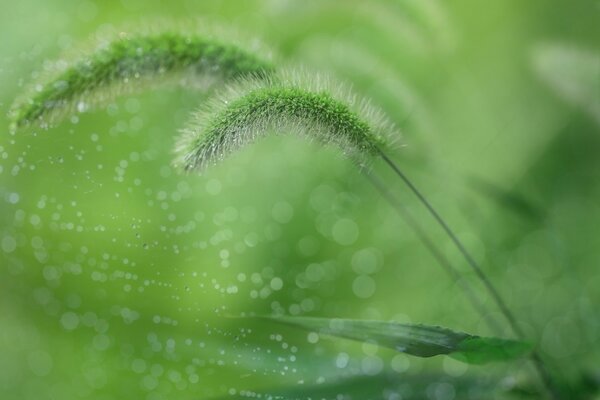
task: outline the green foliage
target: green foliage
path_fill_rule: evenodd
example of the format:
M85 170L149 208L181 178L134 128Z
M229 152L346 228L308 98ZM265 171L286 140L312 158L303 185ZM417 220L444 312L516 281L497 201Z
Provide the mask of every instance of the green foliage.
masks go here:
M20 124L25 128L0 140L0 399L19 400L140 398L144 400L232 398L437 400L541 398L543 392L528 362L469 364L447 357L414 357L365 342L322 338L314 344L301 329L253 319L227 319L223 315L345 316L357 321L430 321L488 337L510 337L510 332L487 328L485 318L501 320L495 311L476 315L462 296L462 287L471 286L476 297L489 300L470 272L459 269L461 280L455 284L442 273L414 234L336 149L323 149L289 135L270 135L202 174L179 175L172 167L173 135L205 97L205 90L219 86L217 99L237 100L248 77L226 77L188 67L125 82L114 72L116 80L69 97L66 89L49 110L37 102L38 116ZM23 0L2 8L0 62L0 125L7 127L65 72L124 40L169 35L197 38L253 54L252 39L237 41L184 28L140 30L120 39L116 36L73 57L47 62L70 51L93 30L121 32L122 22L159 15L176 20L201 16L262 36L287 62L349 81L358 98L370 98L404 134L396 160L446 219L502 294L520 326L556 375L565 399L596 399L599 386L598 315L600 306L597 229L600 223L597 100L597 8L589 1L534 0L526 2L399 0L194 2L190 1L112 0ZM464 266L447 241L412 197L394 185L388 189L410 213L452 265ZM357 115L353 96L335 93L338 86L303 79L298 86L305 93L327 93ZM388 182L389 175L377 160L369 168ZM474 175L482 182L473 191L465 181ZM260 55L273 77L274 62ZM10 103L25 90L25 96L9 111ZM80 113L97 105L107 105L98 112ZM271 88L272 77L255 89ZM70 117L60 125L51 123L64 115Z
M317 82L316 91L307 90L289 73L279 74L265 83L270 71L251 57L230 46L220 46L175 35L166 34L158 37L138 37L123 43L112 43L89 61L77 64L41 90L39 96L30 101L30 108L17 112L16 126L65 107L79 93L85 94L99 88L110 88L116 81L126 84L131 80L160 76L168 72L191 68L199 75L216 72L225 80L254 73L259 80L240 83L240 87L229 88L229 98L212 100L213 107L197 114L193 124L185 130L177 148L181 154L176 162L186 171L197 170L224 158L232 151L271 131L297 134L316 139L322 143L335 143L362 166L369 155L380 155L397 175L402 179L445 230L485 285L516 333L522 336L512 315L479 266L444 221L398 167L380 148L389 147L382 133L390 125L361 102L352 111L347 105L333 97L327 89L319 86L319 80L306 75L305 82ZM440 354L454 354L470 363L480 363L517 358L531 349L523 343L471 336L436 327L382 323L373 321L325 320L310 318L289 319L282 318L277 321L313 329L318 327L322 332L363 341L375 340L398 351L422 357L429 357ZM550 378L536 353L531 354L548 387L552 390ZM371 125L366 120L376 120L379 126Z

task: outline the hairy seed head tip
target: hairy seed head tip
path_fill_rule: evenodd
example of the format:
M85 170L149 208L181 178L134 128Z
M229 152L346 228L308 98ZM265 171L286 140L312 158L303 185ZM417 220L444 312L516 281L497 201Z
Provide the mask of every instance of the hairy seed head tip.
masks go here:
M225 158L234 151L270 133L298 135L323 144L332 144L360 165L365 165L378 149L390 147L395 132L393 126L383 114L364 100L360 100L347 88L322 75L284 70L268 79L259 80L245 79L240 80L206 102L202 108L193 115L188 124L182 131L175 148L176 155L174 164L185 171L198 171Z

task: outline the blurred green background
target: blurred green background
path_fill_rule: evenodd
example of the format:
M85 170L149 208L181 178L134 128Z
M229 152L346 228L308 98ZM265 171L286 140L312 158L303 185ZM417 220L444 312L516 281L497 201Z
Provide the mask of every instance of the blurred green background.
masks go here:
M204 97L180 88L166 88L123 98L102 109L77 116L48 130L32 129L9 135L7 113L14 99L45 67L44 61L55 59L103 26L137 23L147 17L204 18L262 38L282 62L329 72L381 107L402 132L396 160L452 225L503 294L527 334L560 377L574 384L600 374L600 6L598 0L541 0L253 1L139 1L0 0L0 133L0 399L207 399L221 396L266 398L277 391L296 391L285 398L308 399L314 387L334 387L311 398L437 399L509 397L502 389L515 383L536 384L527 362L472 367L449 358L418 359L366 344L322 337L316 342L305 333L259 321L227 318L248 313L379 319L433 324L477 334L510 337L510 330L492 332L472 309L458 285L446 276L405 224L349 161L330 150L285 135L260 141L200 176L183 176L169 166L175 133ZM487 297L448 240L396 178L380 164L373 165L482 296ZM485 303L497 319L501 317L489 300ZM358 376L358 385L343 381Z

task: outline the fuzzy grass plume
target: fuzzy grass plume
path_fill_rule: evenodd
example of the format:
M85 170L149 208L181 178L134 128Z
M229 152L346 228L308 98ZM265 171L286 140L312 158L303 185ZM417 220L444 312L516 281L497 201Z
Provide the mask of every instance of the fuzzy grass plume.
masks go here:
M377 110L365 101L359 100L347 89L322 76L291 71L284 71L266 80L245 79L230 87L205 104L191 119L177 143L175 165L186 171L198 171L225 158L232 152L269 134L290 134L299 135L318 142L338 146L344 154L363 165L381 148L390 147L394 131L393 125Z
M93 50L72 63L66 62L61 71L33 86L29 93L22 99L17 101L11 112L13 129L34 123L46 124L62 114L68 114L74 111L83 112L96 104L105 102L125 93L131 93L147 85L153 85L169 80L206 89L215 84L220 84L230 79L245 76L264 77L272 71L273 67L267 57L262 57L237 45L215 39L208 35L179 33L175 29L159 32L127 34L122 32L110 41L105 41Z

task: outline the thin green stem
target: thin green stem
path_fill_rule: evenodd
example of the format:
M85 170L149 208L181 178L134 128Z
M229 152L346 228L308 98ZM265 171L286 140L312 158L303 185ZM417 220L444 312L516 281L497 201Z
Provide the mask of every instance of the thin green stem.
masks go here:
M378 149L378 153L384 161L414 194L425 207L436 221L446 233L470 266L491 296L506 319L517 337L521 339L525 339L525 334L519 326L514 316L500 295L498 291L485 274L482 269L465 247L458 237L431 204L411 181L402 171L397 164L380 149ZM548 393L552 399L557 400L561 398L548 371L538 352L534 349L531 354L531 359Z
M509 323L512 329L518 337L524 338L524 333L518 325L516 319L500 295L498 291L485 274L482 269L470 254L457 236L431 204L424 196L399 168L397 164L392 161L383 151L379 150L379 153L382 158L401 179L425 207L436 221L446 233L473 270L479 279L484 285L498 306L502 313Z
M403 206L401 202L372 171L363 169L364 174L409 227L414 231L418 238L431 254L443 270L451 277L452 281L457 282L474 308L482 317L494 332L502 332L501 327L494 318L489 314L479 298L467 283L461 279L460 274L456 268L452 265L445 255L441 252L418 222L407 209Z

